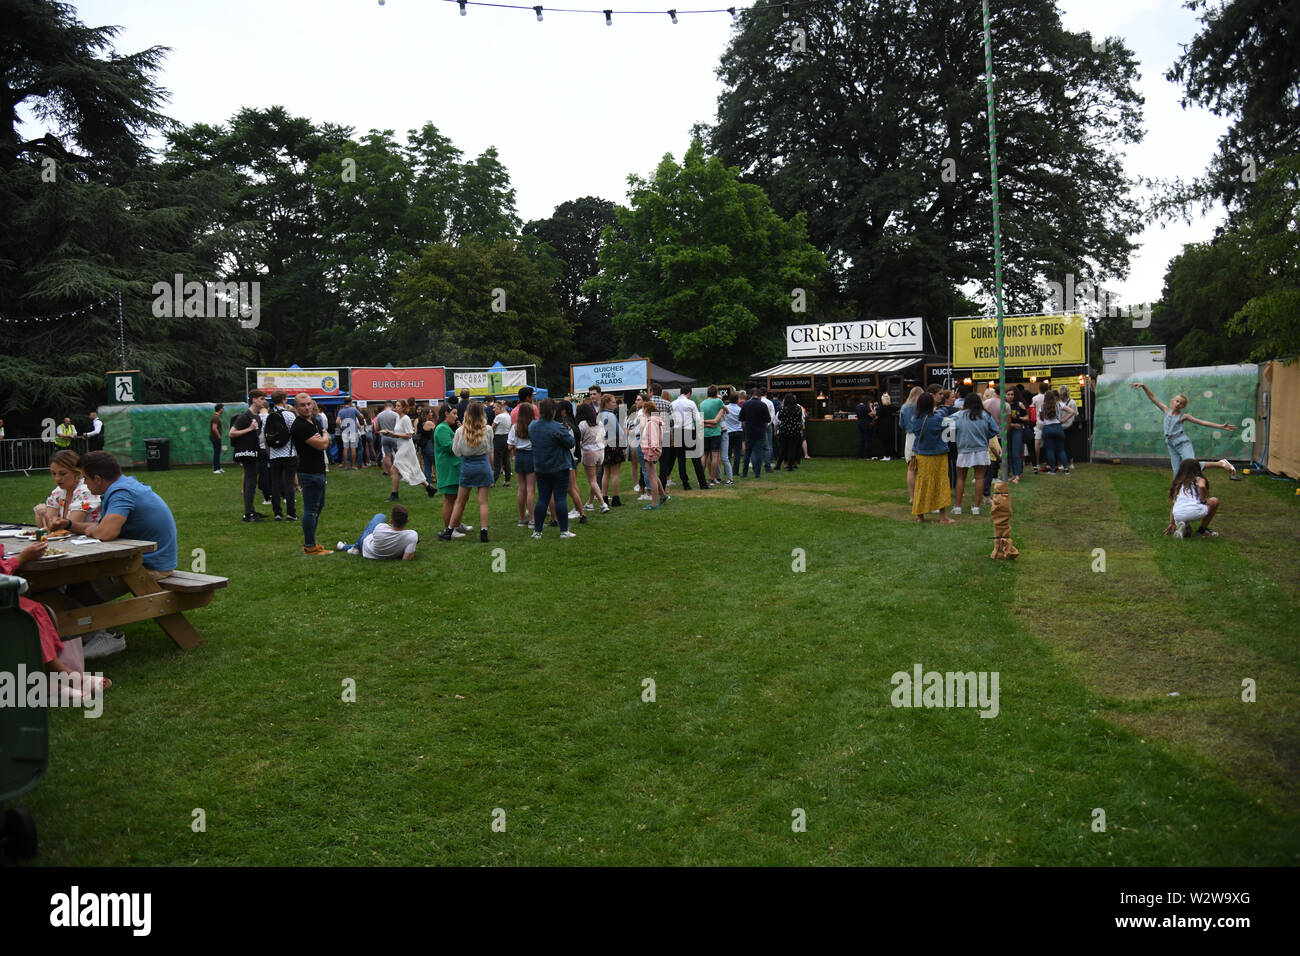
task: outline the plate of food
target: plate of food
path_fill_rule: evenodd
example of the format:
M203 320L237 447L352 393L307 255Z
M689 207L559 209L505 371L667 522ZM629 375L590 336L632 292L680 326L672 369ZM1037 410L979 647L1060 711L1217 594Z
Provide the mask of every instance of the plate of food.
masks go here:
M47 540L53 540L70 537L74 534L72 531L64 529L49 531L45 536Z

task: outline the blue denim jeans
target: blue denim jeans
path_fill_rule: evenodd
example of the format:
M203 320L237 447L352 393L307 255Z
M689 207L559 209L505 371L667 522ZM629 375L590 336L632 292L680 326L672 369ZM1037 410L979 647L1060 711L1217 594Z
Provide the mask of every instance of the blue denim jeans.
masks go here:
M388 518L382 513L376 513L370 520L358 539L355 543L349 545L349 549L354 548L361 551L364 540L371 536L377 526L381 523L385 522Z
M754 460L755 478L761 478L763 466L767 458L767 435L761 433L752 439L747 441L742 472L742 476L747 476L751 460Z
M1042 438L1046 460L1049 467L1062 468L1068 468L1068 462L1064 451L1065 435L1063 427L1059 423L1054 424L1045 424L1042 429Z
M559 472L536 472L537 493L534 514L534 532L542 533L549 504L553 499L557 520L562 533L568 530L568 515L569 509L566 498L569 485L570 471L566 470Z
M765 461L769 472L773 470L772 466L774 459L774 433L772 424L768 424L765 428L764 436L765 448Z
M1023 465L1023 453L1024 433L1023 429L1008 429L1009 476L1016 477L1022 475Z
M733 480L733 472L729 454L729 432L724 429L721 433L721 461L723 470L727 481Z
M306 474L300 472L297 476L302 489L304 511L301 520L306 548L316 546L316 531L319 518L325 504L326 486L326 476L322 474Z

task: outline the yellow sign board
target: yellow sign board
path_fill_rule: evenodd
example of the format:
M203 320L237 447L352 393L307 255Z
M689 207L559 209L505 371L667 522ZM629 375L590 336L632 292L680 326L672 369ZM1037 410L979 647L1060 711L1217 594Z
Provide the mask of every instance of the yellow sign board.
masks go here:
M1086 327L1084 315L1066 314L1004 317L1005 365L1010 366L1051 366L1084 365L1086 361ZM957 368L989 368L998 366L998 340L996 320L992 318L952 319L952 367Z

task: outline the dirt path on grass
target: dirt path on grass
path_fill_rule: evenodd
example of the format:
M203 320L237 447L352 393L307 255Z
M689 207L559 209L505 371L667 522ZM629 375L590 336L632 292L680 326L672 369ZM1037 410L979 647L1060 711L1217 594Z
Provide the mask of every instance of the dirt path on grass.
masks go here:
M1178 595L1156 563L1153 544L1138 536L1127 521L1106 469L1096 466L1079 469L1069 478L1034 479L1032 490L1014 496L1013 536L1023 555L1018 561L1017 614L1030 633L1052 644L1088 689L1105 699L1098 716L1205 760L1242 790L1292 812L1300 809L1300 682L1294 670L1233 642L1230 621L1195 621L1181 608ZM1243 678L1255 680L1257 701L1242 702Z

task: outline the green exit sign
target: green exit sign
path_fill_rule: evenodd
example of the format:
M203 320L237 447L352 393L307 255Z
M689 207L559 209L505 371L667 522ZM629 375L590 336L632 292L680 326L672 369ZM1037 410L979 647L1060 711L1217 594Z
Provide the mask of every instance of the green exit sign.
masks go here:
M140 379L141 373L137 369L129 371L111 371L107 373L108 387L108 404L113 405L141 403Z

